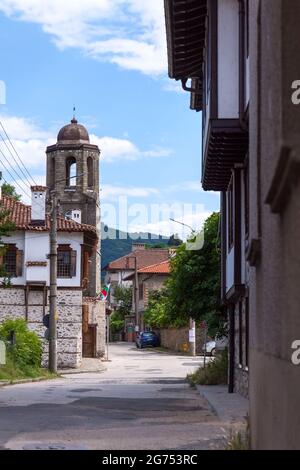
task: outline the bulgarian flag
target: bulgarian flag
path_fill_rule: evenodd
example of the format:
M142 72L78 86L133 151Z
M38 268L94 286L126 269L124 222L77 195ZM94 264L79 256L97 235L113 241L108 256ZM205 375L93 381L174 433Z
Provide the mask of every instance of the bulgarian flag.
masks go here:
M106 301L109 293L110 288L110 284L109 284L105 286L104 286L99 294L97 298L102 301Z

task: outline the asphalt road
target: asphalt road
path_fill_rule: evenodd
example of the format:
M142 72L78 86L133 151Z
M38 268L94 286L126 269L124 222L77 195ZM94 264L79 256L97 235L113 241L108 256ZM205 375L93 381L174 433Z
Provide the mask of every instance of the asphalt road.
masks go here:
M107 370L101 373L89 373L66 375L62 378L43 382L22 384L0 388L0 449L68 449L135 450L140 449L153 450L191 450L219 448L224 444L225 430L204 399L185 382L186 374L198 367L202 359L160 353L153 350L137 350L132 344L118 344L110 345L110 362L106 364Z

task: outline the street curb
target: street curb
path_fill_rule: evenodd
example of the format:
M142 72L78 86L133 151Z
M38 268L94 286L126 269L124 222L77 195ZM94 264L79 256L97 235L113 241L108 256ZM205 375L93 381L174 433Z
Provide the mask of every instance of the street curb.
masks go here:
M173 355L185 357L189 358L190 357L202 357L200 356L193 356L187 353L179 352L171 350L165 349L167 350L160 350L156 348L143 348L142 351L149 351L154 352L152 351L159 353L169 355ZM138 350L140 351L139 348Z
M100 370L99 369L95 370L80 370L75 369L73 370L67 369L65 370L61 369L57 372L61 375L71 375L78 374L95 373L102 373L106 371L108 369L104 368Z
M29 379L23 379L12 381L0 381L0 388L3 387L11 385L23 384L28 383L39 382L56 379L60 378L60 375L53 377L41 377Z

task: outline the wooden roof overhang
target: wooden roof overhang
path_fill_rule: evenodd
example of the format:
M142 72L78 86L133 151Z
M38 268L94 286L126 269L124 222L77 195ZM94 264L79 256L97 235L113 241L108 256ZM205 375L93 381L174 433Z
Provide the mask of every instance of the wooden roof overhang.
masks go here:
M191 108L198 111L202 110L202 77L203 53L205 42L206 21L207 13L207 0L164 0L165 4L165 10L167 37L168 61L169 77L176 80L181 80L185 90L191 92ZM191 86L187 87L187 82L190 78L192 81Z
M231 176L231 171L235 164L243 163L248 150L248 132L240 127L239 120L225 120L212 120L208 131L207 144L203 157L202 182L204 190L222 191L226 191L230 182Z

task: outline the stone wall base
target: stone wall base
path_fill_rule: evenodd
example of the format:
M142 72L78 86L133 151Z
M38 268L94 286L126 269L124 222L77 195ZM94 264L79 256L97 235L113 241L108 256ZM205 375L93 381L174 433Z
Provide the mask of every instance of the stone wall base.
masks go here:
M71 367L80 367L82 360L82 292L79 290L65 289L58 289L58 295L57 299L58 307L57 336L58 364L58 368ZM26 316L25 295L25 291L23 287L13 287L5 289L0 287L0 322L4 321L8 318L22 318L27 320L29 328L37 334L42 341L43 349L43 354L42 365L47 367L48 363L48 357L49 343L44 337L46 329L43 323L43 294L39 291L30 291L28 302L28 311ZM45 314L49 313L49 292L45 309Z
M174 351L181 352L189 352L190 347L189 340L189 327L184 327L182 328L173 328L161 329L158 331L160 336L161 342L161 346ZM204 332L198 328L196 328L196 353L201 355L204 342Z

